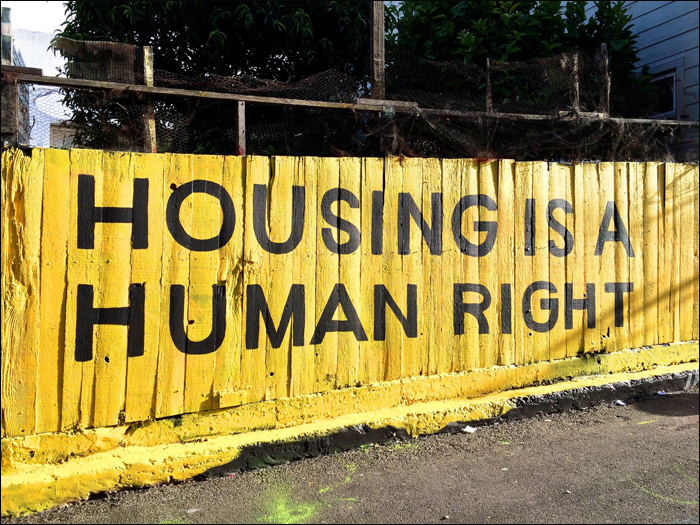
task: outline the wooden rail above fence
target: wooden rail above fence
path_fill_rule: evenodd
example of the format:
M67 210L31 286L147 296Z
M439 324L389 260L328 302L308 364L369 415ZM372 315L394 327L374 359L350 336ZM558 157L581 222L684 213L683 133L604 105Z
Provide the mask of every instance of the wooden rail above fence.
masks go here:
M39 69L10 66L1 66L4 80L9 76L19 82L78 89L92 89L111 90L144 94L191 98L198 98L235 101L266 105L288 106L382 112L390 108L396 113L421 114L428 116L450 116L470 118L486 118L512 120L562 121L584 119L594 119L633 124L654 124L697 127L700 123L677 120L645 119L635 119L611 117L603 113L583 112L552 115L525 114L421 108L414 102L394 100L360 99L351 103L308 100L182 89L143 85L44 76Z

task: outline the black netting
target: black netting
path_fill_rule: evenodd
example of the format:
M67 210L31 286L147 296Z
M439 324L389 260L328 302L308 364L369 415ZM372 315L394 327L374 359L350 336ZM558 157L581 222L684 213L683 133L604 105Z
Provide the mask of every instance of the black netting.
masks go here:
M636 122L600 118L606 111L606 67L599 53L591 49L521 63L492 62L485 68L459 61L435 62L404 53L387 54L385 99L404 103L375 110L294 106L245 103L246 153L263 155L468 157L561 160L697 160L697 127L682 133L679 127L654 121ZM126 88L108 89L55 88L22 83L20 87L20 138L32 146L81 147L130 151L152 151L150 130L155 129L155 149L159 152L186 153L237 154L237 101L191 96L144 95ZM212 74L197 76L155 69L152 80L155 87L353 104L366 97L367 79L354 78L334 68L295 82L283 82L240 75L231 77ZM144 85L144 48L122 44L59 39L57 47L68 60L66 72L72 78Z

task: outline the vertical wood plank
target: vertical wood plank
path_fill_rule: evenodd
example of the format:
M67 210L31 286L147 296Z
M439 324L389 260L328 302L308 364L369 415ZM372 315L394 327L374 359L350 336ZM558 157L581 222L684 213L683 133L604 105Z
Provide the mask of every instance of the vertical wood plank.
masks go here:
M110 426L124 421L126 383L128 327L98 323L95 327L94 349L94 413L90 426ZM95 247L99 252L97 259L94 292L93 308L124 308L129 306L129 287L131 276L131 241L133 224L114 224L100 223L95 225ZM95 204L103 207L132 208L134 188L133 181L134 173L131 164L131 154L118 152L102 152L103 164L102 199ZM99 229L101 242L97 245Z
M391 281L396 284L388 292L394 297L402 312L407 313L407 284L416 285L417 312L425 312L423 301L423 294L418 292L418 287L422 280L422 259L426 253L430 256L430 250L421 233L421 229L412 219L408 219L410 231L408 253L400 256L401 269L399 275ZM401 191L411 196L422 214L423 218L430 227L434 227L432 218L431 189L425 188L429 195L423 196L422 172L424 160L416 158L405 158L400 161L403 173ZM410 337L399 323L392 319L391 323L397 326L400 335L403 355L401 370L401 377L414 377L420 375L423 365L427 360L428 346L425 339L417 337ZM393 313L387 308L387 320L394 317Z
M694 231L694 226L697 221L697 211L694 207L693 182L695 168L687 164L682 164L677 167L680 171L678 185L679 192L678 203L680 210L680 250L679 295L679 316L680 320L679 337L680 341L687 341L692 339L693 313L693 282L697 280L697 275L694 276L693 267L694 259L693 246L694 242L690 233Z
M572 251L565 259L566 275L566 282L571 284L572 299L588 299L587 290L584 276L585 252L585 217L583 171L583 165L577 164L569 170L566 185L567 201L571 203L573 208L573 214L566 214L566 227L573 234L574 245ZM567 330L566 343L566 357L576 357L585 347L585 339L584 335L588 325L588 317L587 310L572 310L572 321L571 328Z
M440 294L441 298L439 315L443 325L437 328L443 332L443 346L440 352L437 373L443 374L459 370L461 366L461 349L464 342L464 335L456 335L453 328L453 304L454 284L462 282L462 267L465 257L459 249L452 230L452 220L453 214L462 196L461 187L461 171L464 161L455 159L441 159L441 168L443 199L445 214L443 221L443 254L441 258L441 273Z
M442 255L431 254L428 246L423 242L422 249L422 276L418 276L418 282L412 282L418 286L418 294L422 296L422 305L418 307L418 337L422 344L424 349L421 375L431 375L439 373L440 367L440 357L442 352L449 352L449 345L445 344L445 339L449 339L449 318L440 317L443 309L443 301L451 296L442 294L442 274L446 249L454 248L454 242L450 234L445 235L445 223L450 223L450 215L446 206L446 196L443 189L441 165L439 159L423 159L422 179L423 209L424 216L429 217L431 221L432 193L441 193L443 207L441 211L442 221ZM437 225L431 224L433 230Z
M160 310L162 292L160 283L162 272L163 239L165 235L170 235L165 225L164 174L168 157L161 155L133 153L132 164L135 179L147 179L149 184L148 197L148 249L131 250L131 283L144 285L145 296L144 327L144 355L127 359L127 366L125 417L125 422L142 421L155 417L156 387L157 368L161 345L159 325L161 317L166 314Z
M615 260L619 242L604 242L600 256L595 256L599 261L600 267L599 280L596 289L599 296L599 316L602 351L612 352L618 349L614 314L615 308L614 294L605 291L606 284L614 282L616 269ZM599 165L599 208L598 215L595 221L599 230L609 202L615 202L615 176L614 163L604 162ZM615 228L611 220L610 229Z
M523 226L515 223L515 189L514 183L515 171L515 161L501 160L499 164L498 175L498 233L496 242L497 272L497 280L499 286L508 285L509 301L507 293L505 299L500 289L491 291L497 294L497 305L499 329L498 356L498 365L509 365L515 363L515 345L514 336L515 308L514 301L516 253L517 247L515 230ZM502 329L504 316L507 324L505 331Z
M533 198L535 202L535 219L537 226L535 236L535 254L533 260L533 277L532 282L540 281L545 283L549 283L549 255L548 246L549 238L547 220L547 206L549 198L549 181L550 173L546 162L534 162L532 179L533 189ZM527 333L532 333L532 343L533 361L538 362L550 360L550 331L539 332L533 329ZM556 295L545 290L534 292L531 305L533 319L539 323L545 323L551 312L541 308L541 299L554 299Z
M244 200L246 189L245 182L244 159L238 156L226 156L224 160L222 180L221 184L231 197L233 204L235 221L232 239L219 251L217 281L226 287L226 332L222 345L215 353L214 384L215 406L222 408L246 403L246 399L241 386L241 358L243 334L243 270L244 265L243 232L245 227Z
M638 348L644 345L645 325L644 327L645 287L644 270L646 253L644 247L644 173L645 165L641 163L629 163L629 232L631 245L635 256L629 259L629 281L633 283L634 291L629 295L630 313L629 336L629 347Z
M661 168L658 163L646 163L644 174L643 216L644 230L643 244L644 300L643 314L644 318L644 345L650 345L657 344L659 340L658 326L659 316L658 308L659 290L659 256L660 252L659 235L660 223L662 221L658 182Z
M630 163L616 162L614 166L615 186L615 201L629 238L632 234L631 229L629 203L629 191L628 187L629 179L628 167ZM616 349L624 349L629 348L629 333L631 306L631 299L636 292L632 291L622 294L622 326L619 326L615 319ZM626 283L630 282L629 270L630 266L631 253L628 255L621 242L615 242L615 281L619 283Z
M335 304L338 298L332 293L339 282L339 259L338 254L333 253L325 246L322 236L321 219L317 231L317 252L315 321L317 325L328 303ZM333 390L337 385L338 331L330 331L323 336L323 340L315 346L314 381L316 392L323 392ZM339 158L318 158L317 188L317 217L322 217L321 210L323 197L329 190L338 188L340 173ZM333 316L333 320L346 320L345 315L339 305ZM328 225L322 225L336 231ZM337 240L337 230L334 236Z
M658 182L660 206L659 213L659 274L658 297L658 343L662 344L671 342L673 337L672 322L673 322L669 308L671 293L670 287L671 277L672 243L673 226L672 191L673 170L671 164L662 164L658 174L659 178Z
M479 346L480 339L478 321L473 315L464 314L464 328L465 332L460 354L460 371L475 369L481 367L481 358ZM479 195L479 166L477 161L467 158L462 165L461 176L461 195ZM463 236L476 247L480 242L480 233L475 231L474 225L479 219L481 209L477 206L471 206L462 214L461 231ZM479 284L479 258L475 256L462 254L462 280L457 282L467 284ZM475 292L466 292L461 295L464 303L479 303L482 299L481 295Z
M339 258L339 282L345 285L346 290L366 333L368 324L372 322L369 305L372 296L363 296L361 292L361 251L359 246L349 253L340 253ZM340 159L339 187L350 192L357 200L355 207L344 200L337 203L331 208L337 217L349 222L357 228L361 236L363 232L361 221L361 159L349 157ZM359 342L354 333L340 333L338 341L338 388L356 385L359 381L360 346L368 343L367 341ZM350 241L349 233L338 230L336 240L340 245Z
M30 158L19 152L13 153L10 162L7 155L3 160L3 202L4 248L9 252L3 268L2 371L2 400L4 428L8 435L19 436L33 434L36 429L37 379L41 378L41 370L38 365L40 294L42 202L44 178L44 150L36 150Z
M400 305L403 298L401 288L406 286L402 274L402 256L398 253L399 207L399 194L402 190L403 182L403 169L399 159L395 157L385 158L385 208L384 221L385 235L383 265L383 281L388 291ZM404 359L402 329L398 321L392 317L391 313L387 311L386 334L384 346L385 363L383 380L395 380L401 377Z
M591 353L601 350L601 341L600 336L602 295L605 289L601 288L599 277L601 261L600 257L594 255L598 234L598 227L600 223L599 186L599 164L588 163L583 165L582 174L582 192L584 196L583 200L584 226L583 230L584 238L584 283L594 285L595 295L595 326L591 328L586 327L584 334L584 352ZM586 299L593 300L590 296L586 295Z
M159 329L159 337L160 343L157 373L156 417L163 417L183 413L185 381L186 355L176 347L173 341L170 328L171 294L174 285L184 287L185 295L183 307L183 319L173 319L186 333L189 317L187 294L189 287L189 270L190 250L177 242L169 231L163 229L162 272L160 300L161 319ZM175 155L165 156L165 169L162 189L164 202L166 206L173 192L184 184L191 182L194 178L192 155ZM192 198L186 198L180 207L179 220L185 232L192 232Z
M558 313L557 320L550 333L550 359L561 359L567 357L567 332L565 328L565 283L569 282L566 277L567 264L571 255L555 255L556 249L566 249L565 240L562 235L553 229L553 224L549 223L549 218L546 213L543 218L547 217L549 272L549 281L556 287L557 292L554 296L558 303ZM567 195L567 181L573 168L566 165L552 164L549 173L549 189L548 202L557 199L563 199L571 205L571 201ZM570 216L563 208L559 207L552 210L553 219L565 227Z
M272 171L268 192L269 198L269 237L274 242L283 242L289 238L292 230L293 215L292 208L292 187L294 183L295 158L291 157L274 157L271 159ZM279 347L275 349L268 337L266 344L265 369L265 399L275 399L288 396L288 370L291 354L296 350L292 345L292 326L291 324ZM269 254L270 287L267 299L274 321L282 318L285 300L295 282L293 268L293 252Z
M70 185L66 183L70 178L70 159L68 150L46 149L45 156L41 251L40 330L39 361L42 365L41 376L37 383L37 433L60 431L61 406L66 320L67 245L70 225L69 220L71 205Z
M498 311L499 298L500 294L497 268L502 261L497 260L497 251L495 243L491 250L478 258L479 270L479 284L485 287L490 295L491 303L484 313L488 324L488 333L479 333L479 339L480 367L485 368L492 367L498 363L498 343L500 339L501 331L500 317ZM498 191L499 164L497 160L479 162L479 194L488 197L497 205ZM495 223L498 229L498 210L490 210L485 206L479 206L479 221ZM479 244L486 242L488 232L480 232L479 239ZM496 239L499 233L496 229Z
M295 185L306 187L305 198L305 221L303 237L300 245L294 252L294 282L303 285L305 289L305 307L304 346L298 346L293 348L291 359L292 376L291 381L291 396L313 393L314 389L314 377L315 345L311 345L310 341L315 328L316 296L316 265L317 249L324 249L317 245L317 218L315 212L317 208L317 159L313 157L300 157L295 160Z
M219 249L205 251L191 250L189 265L189 285L186 290L188 306L188 316L186 332L188 341L185 359L185 384L184 407L185 413L213 409L213 389L216 352L199 353L195 348L201 342L211 336L218 340L215 316L215 307L213 299L213 285L218 285ZM186 231L191 237L198 240L218 237L223 221L222 207L219 199L225 198L220 191L224 160L223 156L193 156L193 180L205 181L200 190L188 197L192 207L192 228Z
M244 290L243 309L245 316L250 308L249 288L253 286L260 286L265 296L268 305L273 306L277 303L269 297L270 285L269 258L268 254L260 245L257 239L253 228L254 214L253 198L255 185L269 186L270 180L270 159L266 157L250 156L245 159L246 164L245 195L244 262ZM247 348L246 339L249 335L246 327L241 342L242 349L241 366L241 385L245 387L245 395L248 402L255 402L263 399L265 394L265 369L266 349L268 342L264 322L259 318L259 330L256 348ZM265 210L266 223L265 228L269 232L269 212ZM279 317L273 319L277 326ZM247 328L247 323L244 317L243 323ZM267 192L269 197L269 188Z
M384 159L362 158L361 189L362 193L361 202L362 223L361 261L362 269L360 277L361 292L367 304L371 297L373 305L374 289L375 285L384 284L383 269L383 260L387 245L386 229L390 224L387 220L385 201L383 194L385 182L384 165ZM360 346L360 358L362 374L364 384L374 383L383 379L385 375L385 341L376 341L373 314L365 327L369 340ZM376 204L377 209L373 211L375 207L374 198L375 191L380 198ZM374 313L374 305L370 312Z
M515 186L517 194L515 201L515 245L516 249L515 258L514 313L514 328L516 351L516 364L527 364L533 361L531 331L525 324L523 320L526 313L523 308L522 298L526 289L533 281L533 268L534 246L528 241L528 231L532 235L534 217L528 212L528 200L532 198L533 184L533 163L518 162L515 168Z
M694 232L693 237L693 303L692 326L691 339L698 339L699 335L700 313L700 214L700 169L696 166L693 168L692 181L693 208L694 212L693 228Z

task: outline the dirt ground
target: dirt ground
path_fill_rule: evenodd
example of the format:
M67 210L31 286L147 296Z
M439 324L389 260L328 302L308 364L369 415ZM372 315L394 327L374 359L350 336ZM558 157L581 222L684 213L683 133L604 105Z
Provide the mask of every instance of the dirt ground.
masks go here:
M437 523L698 523L699 435L699 399L696 391L656 396L620 407L614 404L477 428L476 432L432 436L390 444L365 446L358 450L212 479L108 494L92 500L64 506L35 515L1 519L4 523Z

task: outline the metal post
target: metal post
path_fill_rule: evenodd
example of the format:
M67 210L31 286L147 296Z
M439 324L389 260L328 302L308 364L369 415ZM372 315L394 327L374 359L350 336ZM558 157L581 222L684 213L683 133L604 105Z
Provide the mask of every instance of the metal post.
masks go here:
M573 110L577 115L580 111L580 83L579 60L579 54L575 53L573 57L574 96L573 105Z
M371 97L375 99L385 99L385 58L384 19L384 5L383 1L372 1L370 9L371 36L370 41L370 49L372 76Z

